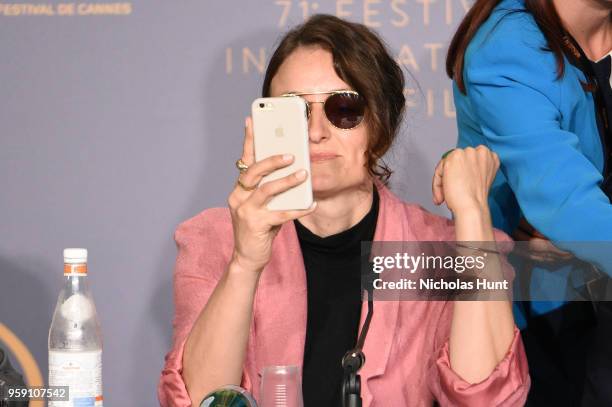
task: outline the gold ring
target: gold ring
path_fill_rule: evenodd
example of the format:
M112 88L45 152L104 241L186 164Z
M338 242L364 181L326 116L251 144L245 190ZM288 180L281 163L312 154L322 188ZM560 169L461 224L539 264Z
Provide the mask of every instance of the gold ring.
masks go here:
M241 174L247 171L249 167L248 165L244 163L242 159L238 159L235 164Z
M451 149L444 153L441 158L444 159L451 153L456 149L454 148L452 149Z
M250 186L251 187L244 185L241 181L239 177L236 182L237 182L237 185L241 187L243 190L247 191L251 191L257 188L258 185Z

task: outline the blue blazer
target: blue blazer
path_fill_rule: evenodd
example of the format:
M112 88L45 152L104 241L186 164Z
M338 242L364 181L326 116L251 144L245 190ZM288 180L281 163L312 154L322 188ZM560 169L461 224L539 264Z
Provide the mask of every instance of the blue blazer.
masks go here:
M542 49L548 45L530 13L511 11L524 9L523 0L503 0L480 28L467 49L463 76L467 89L467 95L462 94L454 83L454 97L459 135L458 147L474 146L484 144L499 155L501 163L499 172L493 184L489 202L495 226L509 233L515 229L522 215L540 232L555 242L582 241L612 241L612 205L600 188L604 163L604 154L596 122L593 95L584 91L580 82L587 80L582 72L566 60L564 77L557 79L556 62L553 54ZM586 257L598 263L609 261L610 253L585 253Z

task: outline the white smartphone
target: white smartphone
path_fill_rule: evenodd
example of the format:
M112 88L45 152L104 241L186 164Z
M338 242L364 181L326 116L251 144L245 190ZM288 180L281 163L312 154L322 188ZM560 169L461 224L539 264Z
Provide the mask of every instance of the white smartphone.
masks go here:
M299 185L281 193L272 198L266 206L271 210L299 210L309 208L313 202L313 198L310 168L307 109L305 101L299 97L272 97L268 98L258 98L252 104L252 116L253 124L255 157L256 161L260 161L271 156L281 154L292 154L295 158L291 165L277 170L263 178L262 184L284 177L301 169L305 169L308 174L307 179Z

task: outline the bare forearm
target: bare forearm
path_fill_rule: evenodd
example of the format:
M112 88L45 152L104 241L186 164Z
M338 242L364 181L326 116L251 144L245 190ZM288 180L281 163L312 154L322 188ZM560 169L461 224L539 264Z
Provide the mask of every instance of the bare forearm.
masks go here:
M514 330L514 325L510 301L455 301L449 344L451 368L465 380L471 383L477 383L487 378L506 354L512 341ZM458 213L455 218L456 236L456 241L481 242L494 242L494 235L488 208L484 207ZM488 262L487 267L497 267L498 263L494 262ZM488 271L500 272L500 269Z
M197 406L205 395L212 390L223 385L231 384L240 385L252 317L253 301L260 273L244 270L234 263L230 263L226 272L213 292L207 304L200 314L193 327L186 342L183 355L183 377L193 405Z

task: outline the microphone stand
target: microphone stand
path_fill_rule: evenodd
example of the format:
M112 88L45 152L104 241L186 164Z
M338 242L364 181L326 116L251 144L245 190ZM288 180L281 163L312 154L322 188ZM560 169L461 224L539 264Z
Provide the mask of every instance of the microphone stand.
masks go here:
M361 390L361 378L358 372L365 363L365 356L362 350L372 317L373 313L373 304L372 293L368 291L368 309L366 318L357 341L357 346L345 354L342 360L342 366L344 371L342 389L343 407L362 407Z

